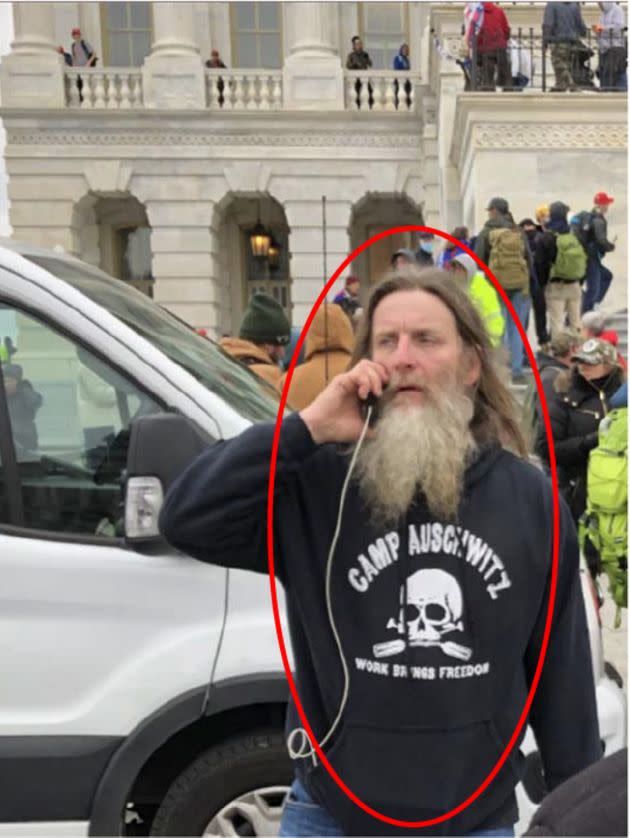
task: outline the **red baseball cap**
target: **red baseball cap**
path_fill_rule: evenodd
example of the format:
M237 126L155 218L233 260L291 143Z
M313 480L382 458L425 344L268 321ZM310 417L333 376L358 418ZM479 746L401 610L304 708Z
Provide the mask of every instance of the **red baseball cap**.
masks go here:
M595 194L593 201L595 205L608 205L614 203L614 198L610 196L605 192L599 192Z
M81 32L80 28L76 27L71 30L71 34L74 36L75 34L80 35L81 33Z

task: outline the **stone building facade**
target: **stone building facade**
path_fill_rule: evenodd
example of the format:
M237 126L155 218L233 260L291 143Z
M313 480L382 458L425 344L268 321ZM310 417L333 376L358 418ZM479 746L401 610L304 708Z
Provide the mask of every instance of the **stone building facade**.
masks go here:
M615 196L609 232L619 238L617 250L608 261L617 276L607 305L614 310L626 305L627 149L626 96L620 93L464 92L462 70L435 50L435 34L446 48L460 37L463 3L390 3L386 16L381 3L276 3L276 29L263 30L260 3L154 3L146 32L133 41L134 3L14 3L15 42L0 66L11 221L15 238L62 248L138 286L193 325L219 335L236 329L250 292L263 287L278 296L298 326L303 323L327 276L364 239L391 226L422 223L448 230L463 222L476 231L483 224L487 199L498 194L509 198L516 219L532 215L537 204L561 198L577 211L589 207L595 191L605 190ZM351 37L359 32L381 64L389 61L397 38L410 44L412 69L407 73L376 66L369 73L344 69ZM56 49L77 23L100 59L95 70L67 69ZM349 268L370 283L387 267L392 250L412 240L407 233L374 245ZM281 251L275 263L251 257L248 235L258 220L272 233ZM543 4L520 4L507 10L512 25L540 32ZM126 48L108 23L111 4L127 8ZM210 48L218 48L229 69L206 69ZM265 66L237 67L234 61L253 49ZM239 29L240 5L259 29ZM326 263L323 258L322 196L326 197ZM132 66L112 65L126 49ZM597 4L586 4L589 21L597 19Z

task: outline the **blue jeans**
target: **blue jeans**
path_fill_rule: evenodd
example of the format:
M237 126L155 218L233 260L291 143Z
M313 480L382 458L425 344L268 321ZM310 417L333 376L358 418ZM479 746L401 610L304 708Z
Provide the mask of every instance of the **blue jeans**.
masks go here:
M296 779L293 783L283 811L278 838L300 838L308 836L337 836L341 838L344 834L340 826L327 811L313 800L301 782ZM496 836L496 838L514 838L514 829L510 825L491 829L472 832L469 836Z
M509 352L512 376L519 376L523 375L524 346L516 325L502 299L500 299L501 307L506 326L503 337L503 341ZM530 305L530 297L519 291L507 291L506 293L522 325L526 328Z

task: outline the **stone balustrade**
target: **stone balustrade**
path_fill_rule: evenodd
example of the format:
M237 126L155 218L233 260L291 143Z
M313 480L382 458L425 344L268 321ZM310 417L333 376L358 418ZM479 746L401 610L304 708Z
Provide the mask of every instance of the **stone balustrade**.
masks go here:
M420 81L419 74L406 71L345 71L344 75L345 85L345 107L349 110L365 110L407 113L415 111L415 87Z
M211 69L206 71L207 106L211 109L262 111L267 110L282 110L283 103L282 71L223 69Z
M65 84L66 104L70 107L86 109L126 109L143 107L142 84L142 72L140 68L106 68L102 69L82 68L68 68L65 72Z

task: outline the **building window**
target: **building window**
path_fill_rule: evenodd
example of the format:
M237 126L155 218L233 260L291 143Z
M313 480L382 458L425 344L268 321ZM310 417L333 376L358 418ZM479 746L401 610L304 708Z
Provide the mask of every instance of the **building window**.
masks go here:
M277 245L278 256L276 261L253 257L249 238L250 230L242 231L243 246L246 254L246 293L245 306L254 293L264 293L274 298L283 308L287 316L291 321L290 275L289 238L288 231L271 227L270 230Z
M231 4L234 66L240 68L254 68L277 69L282 67L283 57L281 19L281 4L277 2L237 2Z
M393 70L393 61L402 43L408 43L408 11L406 3L380 2L367 2L360 5L360 34L363 39L364 47L370 55L374 69Z
M103 28L104 61L107 66L118 67L138 67L142 65L151 48L152 34L151 3L147 2L109 2L101 4Z

